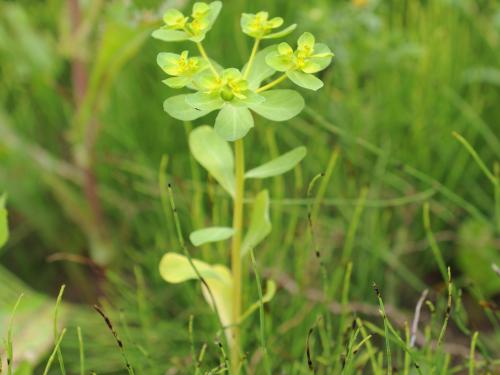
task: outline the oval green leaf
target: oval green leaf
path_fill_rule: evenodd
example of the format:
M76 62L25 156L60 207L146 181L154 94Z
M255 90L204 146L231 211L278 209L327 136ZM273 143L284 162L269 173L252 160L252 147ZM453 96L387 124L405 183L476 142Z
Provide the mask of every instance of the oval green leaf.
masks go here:
M224 104L224 100L217 94L209 94L201 92L197 92L197 93L186 95L186 100L189 105L194 108L198 110L205 111L213 111L221 108Z
M242 257L248 253L250 249L254 249L271 231L272 227L269 215L269 195L267 189L258 194L253 204L253 208L249 228L244 238L241 248L241 255Z
M195 128L189 135L189 144L190 150L193 156L217 181L232 197L235 191L234 160L232 151L230 146L216 133L212 127L206 125Z
M262 39L272 39L281 38L286 36L293 32L296 29L297 25L298 24L293 24L280 31L278 31L274 33L269 34L263 37Z
M226 103L217 116L215 123L215 130L225 141L234 141L245 136L254 125L253 117L248 109L245 107L236 106Z
M304 100L300 94L295 91L294 90L270 90L259 94L267 99L264 102L250 106L251 109L263 117L275 121L286 121L296 116L301 112L305 105Z
M152 32L152 37L156 39L168 42L175 42L187 40L189 36L186 32L177 30L170 30L163 28L161 28L156 30Z
M225 240L231 237L234 233L234 229L229 227L208 227L210 228L205 228L192 232L189 237L191 242L194 246L200 246L207 243L220 241Z
M198 279L198 275L193 267L193 265L207 284L214 299L220 319L224 326L229 326L231 323L232 291L232 281L231 274L228 268L222 265L210 265L202 261L196 259L192 259L192 264L186 256L177 253L169 252L162 257L159 268L160 274L163 279L170 283L180 283L189 280ZM205 299L209 305L213 308L212 299L205 285L202 285L202 291Z
M280 175L294 168L307 154L307 150L305 146L300 146L286 153L271 161L260 166L250 170L245 174L245 178L265 178Z
M164 102L164 110L172 117L179 120L184 121L191 121L199 118L204 116L210 112L206 110L200 110L196 109L189 105L186 101L186 95L179 95L168 98Z
M322 80L311 74L308 74L300 71L294 70L295 71L290 71L286 73L289 79L294 83L299 86L307 89L316 91L324 86Z

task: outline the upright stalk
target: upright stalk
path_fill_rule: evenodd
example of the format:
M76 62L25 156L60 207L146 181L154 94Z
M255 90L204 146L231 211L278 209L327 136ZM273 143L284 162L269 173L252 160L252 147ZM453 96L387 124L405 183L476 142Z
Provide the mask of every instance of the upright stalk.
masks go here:
M241 332L239 322L241 314L242 302L242 294L241 271L242 267L241 256L241 245L242 235L243 213L244 185L244 149L243 140L240 139L234 142L235 162L235 192L233 204L233 227L235 233L232 239L231 260L231 265L233 281L233 290L232 323L234 324L231 329L232 342L231 349L231 374L236 375L239 373L240 363Z

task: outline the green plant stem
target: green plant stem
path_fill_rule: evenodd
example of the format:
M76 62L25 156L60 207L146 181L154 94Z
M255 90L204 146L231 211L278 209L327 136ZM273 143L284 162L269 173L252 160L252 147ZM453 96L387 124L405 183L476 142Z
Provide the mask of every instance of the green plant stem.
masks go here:
M267 84L261 87L256 90L256 93L259 93L267 90L275 86L288 78L285 72L284 74Z
M259 47L260 42L260 38L256 38L254 43L252 51L247 64L245 70L243 74L243 78L246 79L247 79L249 74L250 74L251 70L253 64Z
M259 298L259 308L260 330L260 338L266 372L268 375L272 375L271 365L269 360L269 356L266 344L265 329L265 322L264 315L262 287L256 261L254 255L253 251L254 250L250 249L250 254L256 280Z
M474 375L475 373L475 350L479 332L475 331L472 337L470 350L469 361L469 375Z
M242 276L241 247L243 216L244 182L244 147L243 140L240 139L234 142L235 162L235 178L236 180L235 193L233 204L233 228L235 233L232 239L231 262L232 278L233 276L232 322L234 325L232 328L231 365L232 370L231 374L235 375L239 374L240 362L241 330L238 324L241 315L242 301L242 289L241 280Z
M447 327L451 311L452 301L452 287L451 274L451 270L448 266L448 274L447 272L448 278L448 293L447 306L445 315L442 327L438 338L437 344L437 348L438 350L443 342Z
M200 53L205 60L207 62L210 69L216 78L220 78L219 74L213 65L206 52L201 42L196 43L196 44Z
M81 328L79 325L77 328L77 333L79 345L79 349L80 369L80 375L85 375L84 348L83 340L82 335Z
M63 328L60 335L55 344L55 346L49 358L44 370L43 375L47 375L49 372L51 366L55 358L56 354L60 347L60 345L63 339L66 332L66 328Z
M477 153L470 143L462 136L456 132L452 132L453 137L455 137L466 149L472 157L482 171L485 175L491 182L494 186L497 183L496 179L492 172L489 169L482 160Z
M484 174L492 184L494 191L494 204L496 229L500 232L500 181L497 164L494 165L493 172L489 169L480 157L474 148L463 136L456 132L452 132L453 137L459 141L464 147L472 157L473 159Z
M393 371L392 370L392 356L390 347L389 326L388 320L386 314L384 304L379 290L376 284L373 282L373 287L376 293L380 309L378 309L383 319L384 325L384 334L386 350L387 359L387 375L392 375Z
M58 341L57 340L59 336L58 327L58 318L59 308L62 302L62 298L64 293L65 287L65 285L62 285L56 301L56 305L54 315L54 320L53 324L54 332L54 341ZM59 362L60 366L60 371L62 375L66 375L66 373L62 354L59 346L57 349L57 358Z
M439 269L444 282L448 280L446 269L446 265L439 247L432 231L430 220L430 206L428 202L425 202L423 206L423 223L429 245L433 254Z
M10 318L9 321L7 332L6 348L7 362L7 373L8 375L12 375L13 369L12 370L13 364L13 349L12 330L14 317L21 300L25 294L21 294L18 298L15 304Z

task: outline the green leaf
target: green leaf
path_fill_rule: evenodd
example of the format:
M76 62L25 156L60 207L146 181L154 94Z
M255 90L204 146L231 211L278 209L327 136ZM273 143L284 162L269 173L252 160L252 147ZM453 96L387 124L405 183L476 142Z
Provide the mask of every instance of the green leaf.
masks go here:
M228 141L234 141L245 136L254 125L253 118L249 110L245 107L236 106L226 103L217 116L215 123L215 131L224 139Z
M271 52L276 50L277 45L273 45L263 49L256 54L251 70L247 78L248 86L249 90L255 90L260 87L261 83L266 79L273 75L277 71L266 63L266 56ZM247 67L246 63L241 71L245 72Z
M190 240L194 246L200 246L206 243L215 242L225 240L231 237L234 233L234 229L229 227L208 227L210 228L205 228L195 231L190 234Z
M221 321L224 326L228 326L231 324L232 298L232 281L231 274L228 268L222 265L210 265L199 260L193 259L193 263L197 270L208 285L214 298ZM187 257L179 254L170 252L165 254L161 260L159 268L161 277L168 282L173 283L180 283L189 280L199 279L192 265ZM212 300L208 291L206 290L206 286L202 284L202 292L208 304L213 308L212 304Z
M262 39L272 39L281 38L286 36L293 32L296 29L297 25L298 24L293 24L280 31L278 31L274 33L269 34L263 37Z
M191 77L185 76L182 76L178 77L174 77L168 78L162 81L163 83L172 88L178 89L186 86L190 84L192 79Z
M183 41L189 39L189 35L186 32L178 30L171 30L163 28L161 28L156 30L152 32L152 37L156 39L168 42L172 42Z
M301 87L312 90L316 91L324 86L322 80L311 74L304 73L300 71L294 70L286 73L288 77L292 82Z
M265 58L265 61L267 65L277 71L284 72L288 71L294 67L293 56L292 54L283 55L279 53L277 46L267 54ZM286 43L282 43L279 45L287 45Z
M184 121L191 121L204 116L210 112L210 111L197 110L188 104L186 100L186 95L179 95L168 98L164 102L164 110L172 117L179 120Z
M247 254L250 249L254 249L270 232L272 227L269 215L269 195L266 189L258 194L253 204L253 208L249 228L244 238L241 248L241 255L242 257Z
M201 92L196 93L187 95L186 100L189 105L196 109L204 111L210 111L210 112L214 110L219 109L225 104L224 100L217 94L208 94Z
M218 182L229 194L233 196L235 191L234 160L232 151L230 146L216 133L212 127L206 125L195 128L189 135L189 144L190 150L193 156Z
M210 27L213 26L213 25L218 17L220 12L222 8L222 2L220 1L214 1L209 4L210 9L209 18L208 22L209 22Z
M231 102L232 105L239 106L247 107L251 105L259 104L265 101L265 98L262 96L253 92L249 90L245 92L246 97L241 99L239 98L234 98Z
M198 279L196 272L186 256L172 252L167 252L162 258L159 265L162 278L169 283L181 283L190 280L194 280ZM225 277L217 272L213 266L199 260L193 259L193 265L199 273L204 279L216 279L220 281L224 281Z
M300 146L282 155L275 159L260 166L250 170L245 174L245 178L265 178L279 175L284 173L292 169L305 157L307 152L306 147Z
M9 236L8 223L8 216L7 211L5 208L5 199L6 201L5 195L1 195L3 196L0 196L0 248L4 246L7 241Z
M263 117L275 121L285 121L294 117L300 113L305 105L303 97L294 90L284 90L270 90L259 94L267 99L262 103L250 106L251 109Z

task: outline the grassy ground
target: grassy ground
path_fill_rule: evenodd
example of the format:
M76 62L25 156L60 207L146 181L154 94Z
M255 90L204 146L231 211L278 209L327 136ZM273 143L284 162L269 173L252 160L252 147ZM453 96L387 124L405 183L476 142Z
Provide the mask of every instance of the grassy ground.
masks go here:
M264 309L264 327L257 311L244 322L245 373L266 374L261 338L262 326L272 374L340 373L407 374L499 374L500 320L498 304L500 278L491 265L500 265L500 194L468 150L451 132L464 136L496 180L500 172L500 6L496 0L306 1L225 1L221 17L205 44L211 56L230 65L241 65L247 58L252 44L239 31L239 13L265 9L299 25L298 33L309 30L335 52L334 64L322 76L326 86L317 94L304 93L308 107L299 117L278 126L259 121L246 140L246 159L253 166L299 145L308 145L308 156L293 173L247 186L251 195L266 186L271 194L272 235L254 252L261 279L274 279L279 286L275 297ZM25 292L13 321L14 363L23 358L42 374L53 347L54 302L61 284L67 284L57 320L67 330L60 347L67 373L79 373L81 361L77 327L81 328L86 374L126 374L125 361L139 374L194 374L199 351L207 348L198 373L209 373L225 360L217 342L223 342L213 314L202 299L198 283L167 285L160 277L157 264L165 251L180 251L171 210L161 204L159 175L172 184L184 234L202 226L230 222L230 202L189 155L186 133L201 123L183 124L166 116L161 102L172 93L160 82L164 76L155 64L156 54L166 47L148 36L159 23L162 11L157 1L82 1L79 13L73 0L0 2L0 192L7 192L11 236L0 257L0 333L6 338L9 318L20 292ZM229 263L227 243L191 250L194 257ZM260 299L252 265L246 264L244 303L248 305ZM125 347L123 354L93 304L102 305ZM57 356L50 373L61 373ZM306 194L310 183L321 172L310 193ZM97 266L91 259L109 263L108 267Z

